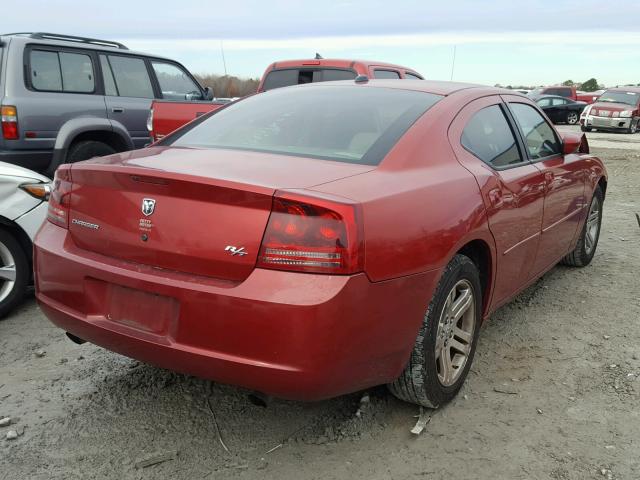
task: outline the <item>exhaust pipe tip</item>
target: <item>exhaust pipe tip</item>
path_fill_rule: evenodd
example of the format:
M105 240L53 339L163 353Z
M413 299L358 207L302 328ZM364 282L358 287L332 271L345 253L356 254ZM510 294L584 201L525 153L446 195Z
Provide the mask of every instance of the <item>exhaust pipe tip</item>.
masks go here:
M86 340L80 338L68 332L65 332L67 337L73 342L79 345L86 343Z
M254 405L265 408L267 407L272 397L261 392L253 392L248 395L248 400Z

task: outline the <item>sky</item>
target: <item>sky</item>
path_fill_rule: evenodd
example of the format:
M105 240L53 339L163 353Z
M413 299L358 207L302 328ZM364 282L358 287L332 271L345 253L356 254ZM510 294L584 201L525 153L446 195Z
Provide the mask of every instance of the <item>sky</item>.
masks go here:
M195 73L229 74L244 77L259 77L272 61L296 58L312 58L317 51L326 58L354 58L383 61L411 67L430 79L463 81L494 85L550 85L570 79L579 83L593 77L607 86L640 82L640 2L625 0L610 2L599 0L541 0L537 1L481 0L340 0L336 1L248 0L221 1L182 0L162 1L22 0L0 14L0 32L41 31L78 35L122 41L130 48L178 60Z

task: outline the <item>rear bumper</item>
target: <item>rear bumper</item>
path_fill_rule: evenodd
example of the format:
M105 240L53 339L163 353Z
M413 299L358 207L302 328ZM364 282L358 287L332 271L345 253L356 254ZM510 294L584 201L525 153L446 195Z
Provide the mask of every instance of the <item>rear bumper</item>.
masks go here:
M79 337L118 353L165 368L251 389L280 397L301 400L319 400L392 381L400 374L410 353L425 310L440 274L439 270L374 284L363 274L348 276L315 275L255 269L245 281L236 284L213 279L158 270L79 250L65 230L46 222L35 239L34 258L37 298L43 311L52 322ZM155 316L167 319L165 323L152 319L145 327L133 322L112 320L116 310L122 314L123 306L113 304L121 291L131 292L131 301L123 307L140 320L140 312L153 312L155 299L139 305L155 295L164 306Z
M609 130L613 131L618 130L624 130L628 129L633 118L609 117L599 117L591 115L582 115L580 121L581 125L600 130Z
M0 162L4 162L17 165L34 171L43 172L48 168L51 162L53 154L53 150L0 150Z

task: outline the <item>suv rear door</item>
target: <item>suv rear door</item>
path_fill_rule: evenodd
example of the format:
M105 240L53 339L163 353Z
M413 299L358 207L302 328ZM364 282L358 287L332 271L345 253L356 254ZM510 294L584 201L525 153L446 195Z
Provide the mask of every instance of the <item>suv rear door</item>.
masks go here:
M97 56L93 51L59 46L33 44L26 47L24 53L24 80L27 90L32 92L21 98L12 99L17 108L21 135L21 139L16 141L15 148L28 149L53 149L58 132L64 123L74 118L83 117L107 118L103 97L99 93L99 82L96 78L98 70L97 63Z
M156 92L152 78L150 67L144 58L131 55L123 55L107 53L99 53L100 63L104 81L105 93L105 100L108 118L123 125L128 131L136 148L140 148L149 142L149 134L146 124L152 101L156 96Z

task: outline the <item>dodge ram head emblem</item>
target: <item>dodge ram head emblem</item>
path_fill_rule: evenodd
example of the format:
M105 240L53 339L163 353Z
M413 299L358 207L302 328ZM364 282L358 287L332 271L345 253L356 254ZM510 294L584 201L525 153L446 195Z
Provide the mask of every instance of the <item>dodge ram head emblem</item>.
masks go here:
M145 216L149 216L153 214L154 212L156 200L155 199L147 198L143 198L142 203L142 212Z
M243 256L248 254L249 253L244 250L244 247L237 247L229 245L224 250L230 252L233 256L240 255L238 256Z

